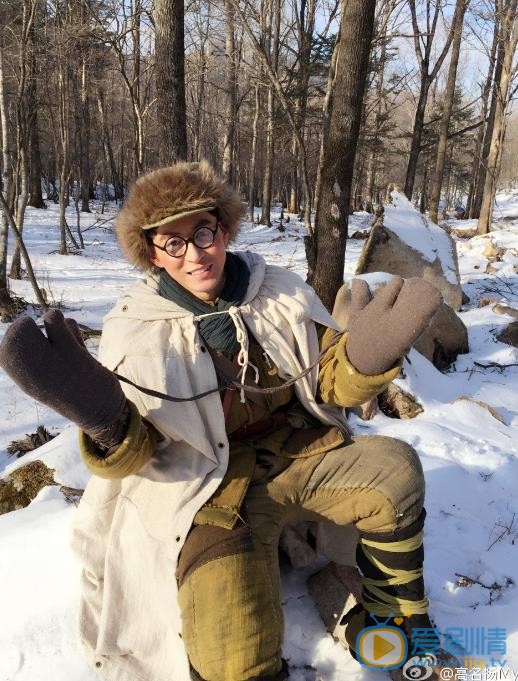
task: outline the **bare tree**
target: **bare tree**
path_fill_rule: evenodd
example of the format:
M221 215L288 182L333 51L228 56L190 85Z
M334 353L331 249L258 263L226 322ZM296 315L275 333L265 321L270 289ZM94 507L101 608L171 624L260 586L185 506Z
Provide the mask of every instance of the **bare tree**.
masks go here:
M274 156L274 131L276 102L273 84L270 83L267 89L266 130L266 149L264 166L262 200L261 223L271 227L271 219L270 215L271 207L272 183ZM273 74L278 77L279 48L281 13L281 0L267 0L265 13L266 19L264 27L266 49L269 54L269 60Z
M13 186L15 190L14 211L15 221L18 232L22 234L26 209L28 201L29 150L30 144L30 83L32 58L31 53L34 46L31 37L38 0L23 0L21 11L21 27L19 40L18 57L19 70L16 103L16 162L13 180ZM17 241L11 263L10 277L14 279L21 279L21 271L20 246Z
M457 0L452 27L454 37L452 43L452 48L442 115L440 125L435 164L431 185L429 204L429 216L434 222L438 222L438 210L443 180L449 128L454 101L455 89L462 36L464 16L470 0Z
M236 50L234 8L230 0L225 0L225 60L226 65L225 84L225 108L226 120L223 144L223 153L222 172L224 177L232 184L235 180L235 168L234 164L237 106L237 67Z
M495 69L500 28L498 15L495 11L493 18L493 35L491 47L488 57L488 72L481 90L481 119L483 123L479 128L476 139L475 148L475 171L471 176L466 209L469 218L478 218L480 213L487 157L488 156L494 118L494 106L490 104L490 100Z
M454 33L453 24L447 34L446 40L433 66L431 64L432 56L438 21L442 13L444 3L443 0L425 0L426 26L424 32L419 28L417 0L408 0L414 34L414 45L420 72L420 82L419 95L415 115L410 152L405 181L405 193L408 198L412 199L419 155L420 154L426 108L430 87L437 75L450 48Z
M489 232L491 223L503 143L505 135L506 112L509 103L513 73L513 63L518 41L518 0L497 0L497 6L501 19L501 28L499 40L503 46L502 65L498 80L495 79L496 105L494 123L491 140L491 145L487 161L487 165L481 209L477 227L477 234L484 234Z
M0 229L0 315L6 319L9 315L12 301L9 291L7 273L7 255L9 222L7 213L12 213L12 200L11 196L12 184L12 172L10 146L10 137L8 127L9 123L7 107L4 67L3 46L0 42L0 118L2 133L2 187L5 197L6 208L2 210L2 219Z
M336 57L328 105L328 113L321 150L319 179L317 188L315 227L314 237L306 237L306 248L309 270L308 279L327 308L331 311L338 288L342 285L353 173L373 31L376 4L375 0L349 0L343 4L339 38L335 49Z
M187 159L186 104L185 92L184 41L184 0L154 0L155 47L155 67L157 98L157 116L160 133L159 155L160 163L164 165Z
M294 118L299 134L303 134L306 116L310 73L310 65L317 4L316 0L300 0L300 4L295 7L297 34L297 65L295 77L295 103ZM292 152L290 186L289 211L293 213L299 213L299 193L298 189L300 168L299 170L300 161L299 146L297 136L293 131L291 144Z

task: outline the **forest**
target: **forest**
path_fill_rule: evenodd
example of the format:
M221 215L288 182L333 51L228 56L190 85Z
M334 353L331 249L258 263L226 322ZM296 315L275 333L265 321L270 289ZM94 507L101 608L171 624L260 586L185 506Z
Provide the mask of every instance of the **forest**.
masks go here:
M32 273L23 240L25 207L44 207L50 200L59 204L60 254L82 247L81 214L90 212L93 200L122 202L131 182L144 171L180 160L208 159L240 192L250 220L255 206L260 206L260 224L271 226L273 205L304 221L308 279L329 308L342 281L349 214L356 209L374 212L383 201L388 185L395 184L436 223L457 207L465 217L478 219L478 234L489 232L498 181L510 187L518 176L513 144L512 104L516 91L517 0L502 0L224 0L4 0L0 5L1 24L0 65L1 167L0 301L3 309L9 306L9 281ZM7 238L17 243L11 264L7 266ZM67 224L66 208L75 204L77 224Z

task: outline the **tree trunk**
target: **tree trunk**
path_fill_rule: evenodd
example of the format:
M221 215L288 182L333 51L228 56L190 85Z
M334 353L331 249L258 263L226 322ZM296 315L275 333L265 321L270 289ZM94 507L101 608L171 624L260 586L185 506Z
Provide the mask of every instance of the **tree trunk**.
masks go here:
M421 75L420 92L414 122L411 147L405 181L405 194L411 201L413 192L418 161L421 150L421 146L428 95L430 87L435 80L445 58L450 48L453 38L453 23L450 29L443 47L431 71L430 70L430 59L438 21L443 9L443 0L432 1L426 0L426 31L421 31L418 25L417 16L416 0L408 0L410 9L413 29L415 50L419 65Z
M225 49L226 61L225 112L226 118L224 139L223 142L223 154L222 173L227 182L234 185L235 175L234 159L235 153L235 143L237 107L237 82L236 59L234 9L232 4L229 0L225 0Z
M449 126L453 107L458 64L461 44L464 17L468 4L467 0L457 0L453 25L454 34L443 110L440 124L435 167L431 182L431 188L429 204L429 217L433 222L438 223L438 209L442 187Z
M110 133L108 128L108 124L105 106L103 90L99 86L97 93L97 101L101 122L103 145L107 164L110 169L111 177L111 181L114 188L114 197L116 201L123 198L123 186L118 171L114 156Z
M273 167L274 163L274 146L275 102L274 89L271 83L268 88L267 103L266 151L265 166L263 178L262 209L260 222L264 225L271 226L271 216L270 216L272 196ZM271 41L270 56L270 60L273 72L277 75L279 51L280 28L281 14L281 0L273 0L273 6L271 6L271 25L268 30L269 33L273 29L273 36Z
M376 4L375 0L349 0L343 4L334 86L329 105L329 119L326 137L321 153L314 240L315 263L313 276L310 281L326 307L331 311L338 288L342 285L352 182L357 143L363 107L363 100L372 38Z
M473 218L478 216L473 214L475 197L485 166L485 161L482 157L484 135L487 125L487 120L489 105L489 101L495 68L495 61L498 44L499 28L499 22L495 16L492 45L489 60L489 64L487 76L482 90L481 101L481 119L484 123L478 128L475 146L475 172L472 176L470 184L466 208L466 217ZM479 204L478 213L480 209Z
M33 25L30 32L31 52L31 58L30 71L28 81L28 100L29 132L30 136L29 145L30 150L29 179L29 200L28 205L35 208L46 208L46 204L43 200L41 187L42 169L39 138L38 117L38 113L39 105L37 99L36 74L37 70L36 60L35 37L36 33Z
M413 193L418 161L421 150L421 145L426 107L427 106L428 94L431 83L427 70L422 72L419 97L415 115L412 139L410 152L405 181L404 192L408 199L412 200Z
M517 12L518 0L512 0L506 3L505 10L501 5L503 13L501 35L500 39L504 46L504 51L501 71L499 81L495 80L496 104L494 123L490 149L487 162L487 168L480 214L477 227L477 234L485 234L489 232L492 218L494 198L498 179L499 162L501 157L501 148L504 140L505 130L505 120L506 110L509 103L509 94L512 76L513 61L518 41L518 23Z
M250 222L254 222L254 210L256 194L256 188L255 179L257 155L259 118L260 108L260 97L259 84L256 83L255 88L255 100L254 115L252 127L252 143L249 170L249 197L248 214Z
M79 126L79 144L80 190L81 212L91 212L89 204L91 182L90 163L90 114L87 75L87 58L85 53L86 47L83 41L83 53L81 57L80 92L79 103L79 116L78 120Z
M487 177L489 156L492 142L496 114L498 106L498 85L502 77L502 72L505 54L505 46L502 37L502 25L500 22L498 41L497 54L493 82L493 89L491 97L491 103L488 117L484 132L480 162L478 171L477 186L474 193L470 217L476 219L480 218L483 196Z
M184 0L155 0L154 5L155 30L156 34L155 43L157 103L157 116L160 133L159 157L161 165L168 165L178 161L187 159L186 103L185 92Z
M306 116L311 60L311 51L315 24L316 6L315 0L300 0L300 6L298 12L298 44L297 48L299 65L295 79L296 87L295 108L294 117L298 134L303 138ZM290 180L290 192L288 204L288 212L299 213L299 178L301 174L300 163L300 146L298 142L298 136L294 130L292 134Z
M2 217L0 229L0 314L6 319L9 315L11 299L8 288L7 269L7 255L9 222L8 217L8 212L12 211L12 205L10 199L12 179L11 159L10 154L7 107L3 66L3 50L0 44L0 117L2 133L2 189L6 197L6 207L2 212Z

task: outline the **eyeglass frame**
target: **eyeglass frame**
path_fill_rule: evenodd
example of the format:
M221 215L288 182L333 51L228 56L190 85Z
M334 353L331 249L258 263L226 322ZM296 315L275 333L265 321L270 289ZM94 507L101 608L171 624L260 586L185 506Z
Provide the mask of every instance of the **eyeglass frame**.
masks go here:
M151 239L151 244L160 250L164 251L169 257L178 258L185 256L187 252L189 244L192 243L198 249L205 250L213 246L218 229L223 229L221 220L218 220L214 228L212 228L206 225L201 225L194 230L192 236L187 239L179 235L174 234L170 235L163 246L158 245ZM167 244L172 238L179 239L184 242L185 249L180 255L173 255L167 251ZM212 242L206 246L198 246L194 240L196 235L201 230L208 230L212 235Z

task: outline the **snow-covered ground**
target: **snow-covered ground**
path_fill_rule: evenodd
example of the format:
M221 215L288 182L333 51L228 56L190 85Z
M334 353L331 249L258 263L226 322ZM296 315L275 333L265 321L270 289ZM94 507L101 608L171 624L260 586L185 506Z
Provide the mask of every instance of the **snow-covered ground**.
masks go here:
M497 341L494 334L513 319L493 313L491 304L478 308L479 300L485 296L518 308L518 196L500 195L497 201L498 230L489 235L493 242L508 249L501 262L494 263L497 273L485 274L487 260L482 253L489 239L479 237L457 243L463 287L470 300L460 315L469 329L470 354L460 356L450 371L442 374L414 350L404 365L405 378L397 381L415 394L425 411L415 419L400 421L379 414L369 423L352 416L351 423L358 434L385 434L406 440L418 450L426 473L428 517L425 540L426 554L425 575L432 617L441 630L457 627L460 635L487 636L484 646L469 653L469 641L463 640L468 656L487 661L494 656L518 672L518 502L515 497L518 479L518 350ZM26 508L0 516L0 681L93 681L99 677L84 663L76 638L78 567L68 548L68 536L75 509L55 487L46 489ZM80 255L61 256L56 252L58 241L58 208L50 202L48 210L28 209L24 235L40 285L46 289L48 302L62 305L65 313L88 327L97 328L119 294L139 276L119 255L109 219L116 212L81 216L86 247ZM75 431L59 416L24 395L0 373L0 476L37 457L56 470L55 480L73 487L83 487L89 477L78 456ZM289 659L293 681L374 681L380 673L363 670L326 632L304 586L308 571L287 571L284 577L286 621L285 657ZM284 232L246 223L234 247L259 252L273 263L284 265L305 276L304 227L293 216ZM35 431L40 423L61 436L34 453L13 461L5 452L10 441ZM349 240L344 278L351 278L363 241ZM506 649L487 654L496 628L505 629ZM13 292L29 301L35 299L28 281L12 282ZM351 220L350 233L369 225L369 216L357 213ZM501 415L503 423L473 401L456 399L463 396L488 403ZM453 226L474 227L473 223L453 221ZM95 355L97 340L89 340L87 345ZM8 325L0 324L0 339ZM71 211L70 224L76 224Z

